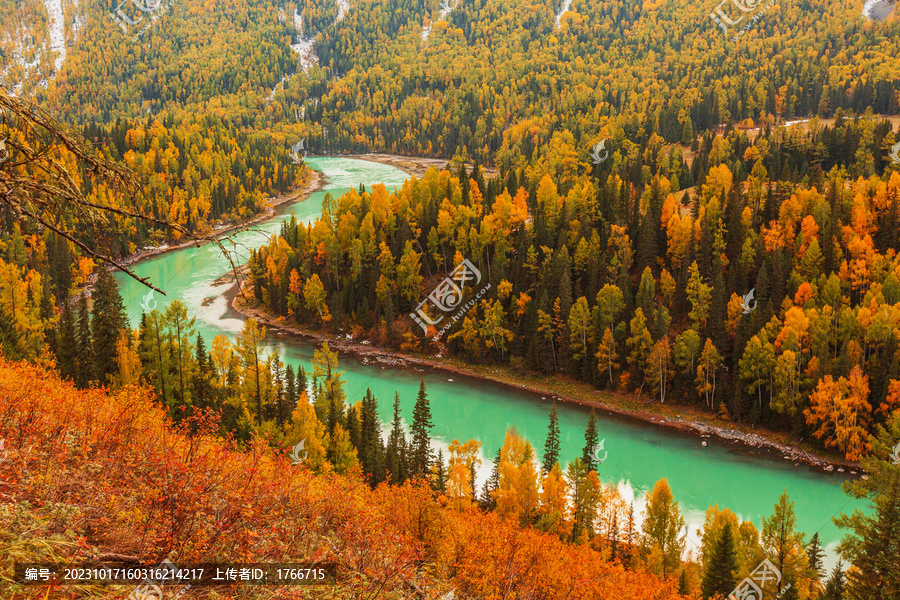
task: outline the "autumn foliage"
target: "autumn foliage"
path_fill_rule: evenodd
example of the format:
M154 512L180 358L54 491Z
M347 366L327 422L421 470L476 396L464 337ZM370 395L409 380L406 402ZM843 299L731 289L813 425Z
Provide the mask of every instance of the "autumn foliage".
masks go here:
M184 563L210 561L336 561L341 567L336 597L371 598L400 598L423 589L443 593L456 588L457 598L676 598L673 587L644 572L629 571L588 547L572 545L508 519L473 508L454 509L452 498L437 496L425 485L381 486L372 491L359 475L314 474L302 466L293 466L285 453L257 437L242 448L205 432L215 430L215 424L202 416L175 429L146 389L127 386L115 393L95 389L79 391L40 366L2 362L0 366L0 438L6 440L7 459L0 464L2 503L36 511L67 508L71 515L66 524L70 540L56 548L59 557L73 561L114 554L152 562L169 556ZM37 544L32 560L46 559L52 548ZM49 597L63 597L63 589L52 589ZM107 595L123 592L109 587Z

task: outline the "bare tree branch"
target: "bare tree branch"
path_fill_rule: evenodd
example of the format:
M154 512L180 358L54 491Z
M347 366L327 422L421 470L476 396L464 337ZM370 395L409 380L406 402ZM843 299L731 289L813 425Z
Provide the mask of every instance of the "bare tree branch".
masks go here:
M66 215L71 215L94 232L96 240L101 238L101 227L109 227L111 215L138 220L176 232L198 247L204 242L215 243L229 262L237 280L238 268L229 252L215 233L197 235L180 224L161 218L94 202L87 199L71 167L57 158L60 145L68 150L83 167L83 175L94 180L106 183L112 190L137 197L139 189L135 175L127 166L104 158L80 135L68 131L54 118L40 107L15 96L0 87L0 112L17 117L16 135L6 137L11 159L0 164L0 202L9 205L18 217L26 217L76 245L85 255L116 268L142 284L165 295L163 291L115 259L111 253L90 247L61 225Z

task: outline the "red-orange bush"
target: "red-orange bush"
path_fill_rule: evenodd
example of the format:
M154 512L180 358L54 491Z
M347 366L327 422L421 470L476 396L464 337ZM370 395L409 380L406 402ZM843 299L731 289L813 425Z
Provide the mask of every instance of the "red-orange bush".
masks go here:
M100 390L78 391L42 367L0 361L0 434L9 452L0 469L5 491L2 502L60 503L77 506L82 517L71 528L85 537L72 561L87 558L93 545L102 553L130 555L151 563L171 555L181 563L216 561L337 561L341 566L342 595L359 598L406 597L416 590L457 588L457 597L504 598L677 598L671 587L644 573L629 572L605 561L589 547L564 544L556 538L473 509L457 513L423 485L383 486L372 492L358 476L318 475L291 465L287 457L259 438L242 450L205 432L214 430L213 424L201 422L175 428L145 389L127 388L113 394Z

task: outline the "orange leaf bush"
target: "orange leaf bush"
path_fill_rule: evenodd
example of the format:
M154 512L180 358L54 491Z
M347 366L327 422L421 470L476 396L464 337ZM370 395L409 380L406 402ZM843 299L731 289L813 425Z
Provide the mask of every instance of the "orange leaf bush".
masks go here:
M457 597L476 596L485 600L505 598L677 598L673 585L605 561L592 548L562 543L558 538L472 508L459 512L421 483L371 490L358 473L315 475L301 466L292 466L286 454L258 438L243 449L208 432L215 431L215 418L209 416L175 428L146 389L128 386L113 394L102 390L79 391L40 365L0 361L0 439L6 439L7 456L0 466L4 503L61 504L77 507L79 516L69 527L83 538L67 559L75 562L106 553L133 556L151 564L169 556L181 563L240 561L248 562L333 561L340 565L337 597L370 598L403 598L425 590L457 590ZM302 592L284 589L281 598Z

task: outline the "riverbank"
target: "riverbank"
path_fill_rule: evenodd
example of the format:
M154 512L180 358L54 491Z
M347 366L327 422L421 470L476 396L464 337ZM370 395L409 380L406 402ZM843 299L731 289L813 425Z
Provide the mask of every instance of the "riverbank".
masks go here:
M707 443L702 439L714 436L725 441L737 444L748 452L761 451L799 467L801 463L825 472L836 472L857 475L863 472L858 464L798 447L785 438L785 434L764 430L752 430L748 427L730 423L709 413L703 413L692 407L663 405L636 398L632 395L598 390L584 383L558 376L548 377L507 366L483 366L466 364L456 359L408 354L373 346L366 340L358 342L348 336L340 337L306 329L282 317L273 317L256 306L249 306L238 289L238 285L242 286L246 271L241 271L241 280L229 292L229 306L236 312L255 319L270 329L295 335L314 343L328 342L332 349L358 356L365 365L374 362L397 367L427 367L448 373L500 384L560 402L593 408L600 412L618 416L699 437L703 446ZM220 279L221 283L235 283L235 276L231 273Z
M420 179L429 168L444 169L449 161L445 159L418 157L384 154L349 154L338 156L344 158L370 161L391 166L403 171L409 175ZM496 169L479 164L479 168L487 179L498 175ZM466 162L467 169L471 169L474 165Z
M238 230L242 230L256 225L273 217L277 208L283 204L301 201L323 186L323 177L318 171L310 170L311 180L298 191L292 194L288 194L269 199L269 204L265 211L248 221L229 225L212 231L208 234L216 238ZM197 240L189 240L180 244L155 246L142 249L118 263L124 266L128 266L141 260L167 252L182 249L191 246L198 246L211 240L207 238L202 238Z
M324 182L322 174L314 170L310 170L310 180L296 192L269 199L269 204L264 212L245 222L229 225L209 232L215 238L219 238L232 232L249 228L273 217L278 207L284 204L302 201L323 186ZM117 262L121 266L126 267L148 258L168 252L179 250L192 246L198 246L210 242L212 238L201 238L172 245L168 244L143 248L123 259ZM87 298L91 297L94 284L96 283L98 272L94 272L88 278L81 290ZM73 294L68 301L74 303L77 296ZM107 270L112 270L116 267L106 265Z

